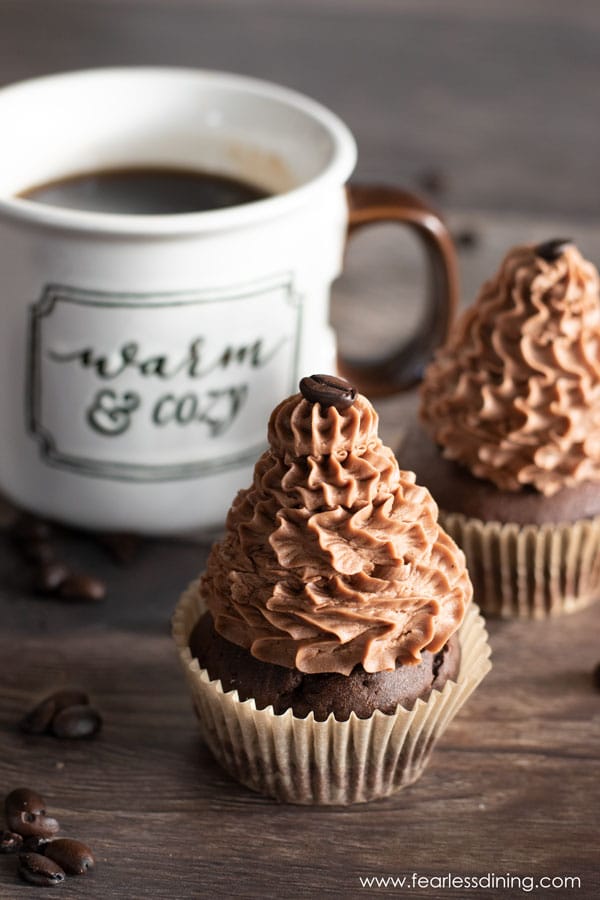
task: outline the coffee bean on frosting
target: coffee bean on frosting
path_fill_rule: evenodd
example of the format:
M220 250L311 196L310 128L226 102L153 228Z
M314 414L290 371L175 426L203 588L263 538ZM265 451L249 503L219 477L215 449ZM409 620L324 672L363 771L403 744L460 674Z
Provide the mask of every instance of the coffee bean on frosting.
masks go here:
M549 262L553 262L559 259L563 254L567 247L571 246L574 242L569 238L556 238L537 245L534 248L535 255Z
M46 805L44 799L37 793L26 788L18 788L8 794L5 800L5 817L8 828L24 837L32 837L49 838L55 836L60 828L58 821L52 817L46 815Z
M85 739L93 737L102 729L102 719L99 712L91 706L82 704L66 707L55 716L52 722L52 730L55 737L71 739Z
M341 411L351 407L355 400L357 395L356 389L350 383L343 379L335 376L320 374L315 374L301 379L299 387L303 397L310 402L320 404L323 409L332 406Z
M19 874L24 880L31 884L39 886L52 886L57 885L63 882L65 878L65 871L55 861L48 857L37 853L26 852L19 855L18 868Z
M45 855L57 863L68 875L83 875L94 867L95 863L94 855L88 846L77 840L61 838L47 844L45 848Z

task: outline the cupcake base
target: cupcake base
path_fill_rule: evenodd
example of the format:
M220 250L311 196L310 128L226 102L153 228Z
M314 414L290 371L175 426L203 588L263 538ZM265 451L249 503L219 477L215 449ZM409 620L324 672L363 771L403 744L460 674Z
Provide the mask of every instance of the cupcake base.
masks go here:
M481 607L486 615L502 618L543 619L577 611L591 604L600 597L600 516L569 523L519 525L514 523L484 522L478 519L440 510L439 519L443 527L464 551L475 594L481 599Z
M202 669L190 650L190 637L206 608L195 581L182 596L173 617L173 634L198 714L203 737L216 759L236 779L251 789L288 803L345 805L384 797L415 781L421 775L436 742L468 697L490 669L490 650L483 621L476 606L470 603L460 632L461 664L456 681L447 681L442 691L432 690L427 700L418 699L410 710L399 706L391 715L377 710L365 720L352 713L346 721L337 721L332 714L324 721L316 721L313 712L300 719L290 709L277 715L271 706L258 710L254 699L240 700L237 690L224 691L220 680L211 680L206 669Z
M484 615L503 618L543 619L576 611L588 605L600 597L600 485L588 483L546 497L532 490L513 492L500 491L495 485L474 477L462 467L444 458L440 451L420 427L413 427L397 453L400 466L415 471L419 481L428 487L440 508L439 519L442 526L463 550L476 596Z
M367 673L359 664L349 676L338 674L309 674L258 660L247 650L226 640L215 630L212 616L207 611L196 625L189 641L191 653L208 672L212 680L220 679L224 692L235 689L241 701L253 698L258 710L271 705L276 714L284 713L289 707L296 717L303 718L312 712L316 721L325 721L331 713L339 721L346 721L353 711L359 718L367 718L377 709L389 714L394 712L398 705L411 709L418 698L427 699L432 689L442 690L448 678L456 678L460 665L460 644L455 634L438 654L423 650L420 664L399 666L393 671Z

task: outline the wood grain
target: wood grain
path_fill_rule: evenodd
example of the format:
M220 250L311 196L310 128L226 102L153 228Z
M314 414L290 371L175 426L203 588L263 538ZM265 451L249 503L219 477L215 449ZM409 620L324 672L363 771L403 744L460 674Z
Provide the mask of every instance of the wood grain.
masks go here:
M598 835L600 831L600 693L592 687L591 671L600 659L600 606L559 621L535 624L490 623L494 669L446 733L421 781L392 799L352 809L309 809L280 806L237 785L217 767L202 744L169 633L169 617L180 591L203 567L208 548L195 542L146 541L131 566L116 566L93 538L71 534L61 537L62 552L75 563L105 578L110 589L105 603L87 607L35 598L5 537L0 542L0 789L28 785L42 792L66 833L92 845L99 862L94 875L62 885L61 896L100 900L188 900L192 898L359 897L381 893L360 888L359 876L429 874L571 874L582 878L581 899L599 896ZM449 5L436 0L308 0L242 2L238 0L84 0L0 0L0 82L79 66L140 63L201 65L241 71L280 81L312 94L339 111L356 133L362 153L358 176L414 184L423 165L441 167L451 180L442 204L453 209L452 229L474 228L478 246L460 254L464 301L470 299L510 244L571 233L590 257L600 259L597 172L600 121L595 114L599 64L600 23L596 4L465 0ZM334 290L333 317L346 352L370 354L418 317L423 266L409 237L388 228L352 242L345 274ZM15 723L38 697L65 684L85 687L105 717L103 733L93 742L72 743L20 734ZM414 409L414 397L380 402L383 438L394 446ZM15 879L13 858L0 857L0 899L15 900L34 890ZM461 893L421 889L401 896L456 897ZM10 506L0 504L0 525L10 521ZM491 897L494 893L470 891L469 897Z
M66 539L65 552L108 579L111 593L103 606L85 607L32 598L22 589L9 547L2 545L2 617L5 624L0 642L3 685L0 721L0 783L6 790L22 784L41 790L66 833L92 845L100 862L86 883L70 880L65 895L95 898L138 898L358 896L359 874L514 872L522 874L574 873L582 877L589 898L598 886L597 846L591 838L598 830L599 697L589 675L600 656L597 608L556 622L531 625L491 624L495 668L444 736L422 781L389 800L351 809L309 809L279 806L236 785L216 766L197 736L196 724L168 632L168 619L180 588L201 569L207 550L194 544L147 542L133 565L119 570L90 539ZM85 686L105 717L104 731L95 741L75 743L19 734L15 724L36 697L64 684ZM10 858L0 858L0 897L20 896Z

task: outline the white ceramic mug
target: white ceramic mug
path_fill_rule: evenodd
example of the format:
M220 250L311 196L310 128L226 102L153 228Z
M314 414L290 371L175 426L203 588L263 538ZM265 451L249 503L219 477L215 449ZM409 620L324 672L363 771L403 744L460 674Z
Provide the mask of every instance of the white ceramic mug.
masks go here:
M31 80L0 90L2 153L0 171L0 269L2 280L0 344L0 423L0 489L17 504L39 514L82 527L155 533L219 527L236 490L249 483L254 462L264 446L268 413L306 374L336 370L335 340L328 322L330 282L339 274L348 227L389 219L408 223L423 237L432 266L433 284L421 334L391 358L359 369L341 361L338 369L372 394L388 393L415 381L424 356L445 335L456 293L453 247L439 218L412 195L388 189L344 189L356 159L355 143L345 124L322 106L291 91L246 77L186 69L127 68L83 71ZM154 165L214 171L263 187L270 197L225 209L165 215L127 215L48 206L17 195L32 186L86 172Z

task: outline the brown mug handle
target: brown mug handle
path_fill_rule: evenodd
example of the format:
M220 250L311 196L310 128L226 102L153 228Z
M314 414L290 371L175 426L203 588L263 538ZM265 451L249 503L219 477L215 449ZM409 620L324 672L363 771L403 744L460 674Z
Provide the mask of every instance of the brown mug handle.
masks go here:
M424 368L433 351L446 337L456 308L458 295L458 270L454 246L449 232L437 213L422 200L408 191L393 187L351 184L347 186L349 213L348 236L372 223L395 222L409 226L420 238L426 251L429 269L428 296L420 327L416 334L387 357L379 360L356 360L338 357L338 369L341 375L355 385L359 390L372 397L387 396L414 386L421 379Z

